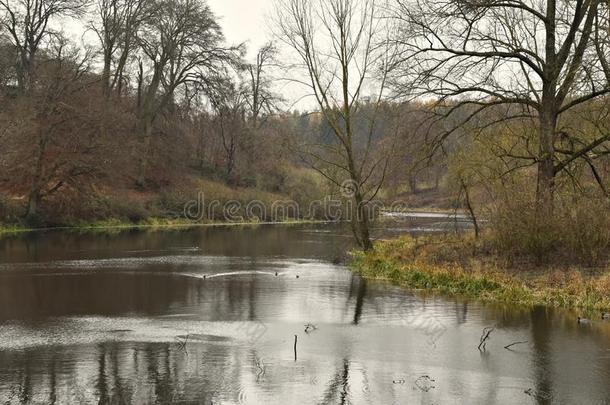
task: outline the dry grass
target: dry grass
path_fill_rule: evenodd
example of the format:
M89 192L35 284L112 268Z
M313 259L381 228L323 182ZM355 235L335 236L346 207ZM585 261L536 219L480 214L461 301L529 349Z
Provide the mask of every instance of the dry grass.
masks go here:
M540 263L570 263L576 265L594 266L609 260L610 242L610 218L607 214L610 206L607 200L596 198L580 198L573 200L567 197L557 197L553 215L541 215L534 201L517 198L503 203L490 214L490 232L488 240L493 248L505 256L517 259L534 259Z
M456 294L488 301L506 302L521 305L543 305L582 309L588 311L610 310L610 268L603 266L595 268L586 268L551 266L538 266L534 263L522 262L516 265L485 249L484 243L476 242L468 236L437 236L417 239L406 237L395 240L381 242L376 245L375 251L368 254L356 253L353 264L354 268L368 278L386 280L415 289L424 289L437 291L443 293Z

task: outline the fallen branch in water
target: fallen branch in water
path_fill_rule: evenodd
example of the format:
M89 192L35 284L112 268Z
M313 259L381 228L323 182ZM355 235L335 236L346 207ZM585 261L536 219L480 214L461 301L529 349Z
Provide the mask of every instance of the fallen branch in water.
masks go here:
M490 335L495 329L496 328L490 327L486 327L485 329L484 327L482 334L480 338L480 343L478 346L478 350L481 351L485 351L486 349L486 343L488 339L489 341Z
M176 337L175 340L176 340L178 344L178 348L188 354L187 348L187 344L190 336L190 333L187 333L187 335L183 337L181 336Z
M529 342L527 341L516 341L518 342L514 342L508 345L504 346L505 349L510 350L512 349L509 349L513 346L521 344L525 344Z
M297 360L297 338L298 340L296 333L294 336L294 357L295 363Z

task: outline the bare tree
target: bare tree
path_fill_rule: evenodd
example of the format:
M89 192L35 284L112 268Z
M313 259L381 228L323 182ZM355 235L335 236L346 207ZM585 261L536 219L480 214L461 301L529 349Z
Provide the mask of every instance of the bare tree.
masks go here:
M0 89L6 91L16 80L16 67L14 62L16 58L15 50L11 43L0 34Z
M247 90L248 96L246 100L249 108L250 117L256 128L258 125L259 119L262 114L270 114L275 110L279 97L273 94L271 80L268 74L269 69L275 65L277 50L273 43L269 42L260 48L257 54L255 63L245 65L249 77Z
M601 0L510 0L444 0L436 1L414 0L398 0L393 8L395 20L400 21L395 42L402 51L401 60L394 84L401 94L434 96L438 99L436 121L441 121L461 110L462 117L433 140L438 149L444 140L466 125L476 123L479 128L486 128L516 120L526 120L537 129L533 138L528 138L523 149L532 153L511 153L511 158L520 159L537 168L537 201L540 212L551 213L553 205L553 197L557 175L569 169L570 164L609 139L608 134L599 134L592 139L579 137L566 118L568 113L607 94L610 90L595 53L593 34ZM496 120L497 114L483 114L492 109L496 112L502 111L501 117Z
M152 1L132 0L98 0L96 7L97 19L89 24L98 37L101 47L103 64L101 77L104 97L108 98L111 91L116 90L120 95L123 85L123 78L128 59L131 54L135 53L137 44L136 37L141 24L151 10Z
M312 167L335 184L347 186L347 193L353 201L351 216L353 232L358 243L364 250L372 249L369 219L369 204L376 196L384 180L388 163L388 153L381 153L376 157L371 151L378 110L385 86L388 57L385 47L380 46L379 35L381 25L375 0L282 0L277 3L276 23L280 40L295 52L298 61L287 66L290 71L303 73L292 80L308 88L314 98L324 120L329 126L335 143L312 145L306 149L306 160ZM365 86L375 88L371 102L374 107L368 117L368 124L364 128L356 123L356 116L363 106ZM356 137L364 138L363 142L356 142Z
M14 174L17 181L30 184L27 190L27 209L25 217L29 221L36 221L42 200L56 193L65 186L77 186L81 177L92 172L100 165L92 162L95 144L89 141L94 127L86 112L77 108L75 97L79 97L80 103L84 94L82 90L94 82L87 76L90 71L90 55L70 46L64 38L57 38L45 57L45 69L39 69L39 86L29 92L27 97L23 97L12 106L16 120L26 120L29 124L15 135L19 135L14 151L23 150L22 161L26 166L16 165Z
M226 79L209 95L215 115L213 121L220 139L225 159L227 180L230 181L236 165L237 152L243 137L249 129L246 126L246 96L242 90L237 84L230 80Z
M42 44L52 33L50 26L52 20L62 17L77 17L83 13L87 4L87 0L0 0L0 10L2 14L0 18L0 27L7 31L13 46L17 49L18 57L16 65L17 80L19 88L23 93L27 90L31 83L34 70L36 57Z
M177 88L190 84L200 86L221 75L224 64L236 61L238 48L227 48L223 46L224 37L220 28L216 22L215 17L207 5L198 0L161 0L156 3L153 14L143 24L138 36L138 41L143 57L140 62L138 97L138 113L143 147L140 153L137 185L141 187L145 184L146 170L150 153L153 124L159 113L173 102Z

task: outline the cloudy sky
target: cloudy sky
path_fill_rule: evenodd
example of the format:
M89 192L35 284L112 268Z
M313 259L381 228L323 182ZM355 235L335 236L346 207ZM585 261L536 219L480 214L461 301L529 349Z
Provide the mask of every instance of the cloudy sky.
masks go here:
M229 43L235 43L247 42L248 46L249 54L255 54L257 48L271 38L269 26L266 17L272 13L273 0L207 0L208 4L214 12L220 19L220 24Z
M275 0L206 0L218 19L228 42L233 44L246 42L248 50L248 57L252 60L256 55L257 51L263 44L272 39L272 26L270 18L273 14L273 7ZM284 101L281 108L308 110L314 109L316 105L313 98L305 97L308 93L307 89L284 80L275 80L275 92L281 94ZM278 77L282 75L276 72L274 76Z

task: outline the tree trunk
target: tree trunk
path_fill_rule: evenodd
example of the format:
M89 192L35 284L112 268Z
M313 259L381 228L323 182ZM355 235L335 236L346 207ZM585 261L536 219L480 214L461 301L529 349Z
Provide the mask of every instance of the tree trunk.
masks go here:
M26 93L29 89L31 80L32 67L32 62L31 57L28 56L26 50L20 50L19 61L16 67L17 82L20 93L22 94Z
M110 108L110 63L111 63L109 55L104 55L104 64L102 74L102 95L103 93L102 110L100 128L100 133L103 139L106 137L107 132L108 112Z
M466 206L469 212L470 217L473 223L475 234L475 238L479 240L480 230L478 222L470 196L469 188L468 187L463 179L460 179L464 194Z
M111 61L111 54L104 54L104 64L102 72L102 89L103 95L106 99L109 97L111 84L110 85L111 65L110 67Z
M25 217L26 221L29 223L33 222L37 220L38 212L38 208L40 204L41 197L40 196L40 189L35 189L30 192L28 198L28 202L27 209Z
M555 183L554 144L556 125L556 115L551 111L545 111L541 113L540 122L540 141L539 158L537 166L537 187L536 202L539 213L543 215L551 215L553 210L553 200Z
M554 162L552 157L543 156L538 164L537 202L539 209L540 207L541 212L552 213L553 209L554 191L555 181Z
M370 236L370 226L368 206L364 202L364 198L360 189L360 185L355 188L353 199L356 205L353 210L352 219L352 228L355 234L357 241L362 249L366 252L370 251L374 248ZM352 180L356 184L360 183L356 180Z
M409 180L409 187L412 194L416 194L419 192L417 184L417 178L414 174L410 174L409 177L408 182Z
M548 74L543 81L542 95L539 114L539 152L537 168L537 181L536 204L539 218L552 215L553 203L554 179L555 175L554 166L554 144L557 121L557 79L559 71L556 48L556 0L548 0L546 12L545 65L545 70Z
M143 123L144 131L143 129L142 149L139 156L138 174L136 182L136 186L140 188L144 188L146 183L146 172L148 164L148 159L150 152L153 125L152 124L152 120L147 117L143 119Z
M234 160L232 156L232 154L229 158L228 156L227 166L226 177L227 175L227 180L230 184L231 180L231 176L233 172L234 166Z
M44 135L41 134L38 143L38 152L36 156L36 167L35 165L32 181L32 186L28 195L28 204L25 216L26 221L31 222L35 222L37 219L39 206L42 200L43 172L43 162L47 149L47 140Z
M37 220L38 212L42 196L41 190L42 188L43 160L46 148L46 142L42 139L39 143L39 149L36 162L35 170L33 176L32 185L28 197L28 203L25 218L27 222L34 222Z
M373 244L370 237L370 227L369 214L368 207L363 203L361 198L358 193L357 201L358 207L357 211L360 218L358 218L358 226L360 234L360 240L362 245L362 249L366 252L373 250Z

